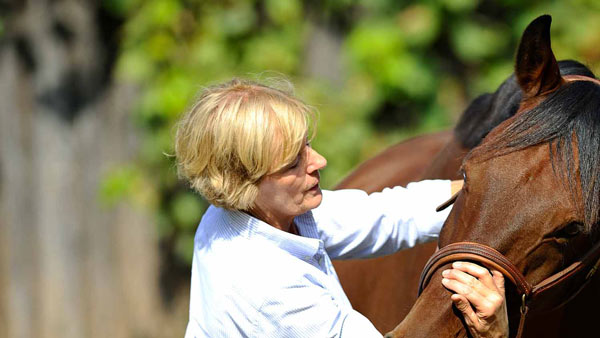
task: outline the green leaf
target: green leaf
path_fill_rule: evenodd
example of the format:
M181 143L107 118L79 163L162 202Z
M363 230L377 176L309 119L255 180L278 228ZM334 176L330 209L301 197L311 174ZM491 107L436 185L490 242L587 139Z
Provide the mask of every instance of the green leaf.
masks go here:
M157 234L159 238L167 238L173 234L175 229L172 223L172 221L169 215L161 210L157 210L156 213Z
M432 93L435 88L435 83L434 76L430 67L424 63L422 58L417 55L407 53L397 57L389 62L386 66L386 80L389 85L400 89L411 97L418 98L424 97Z
M146 57L156 62L164 61L168 59L172 52L176 47L176 43L172 35L164 31L160 31L150 35L146 40L143 46L145 53Z
M166 159L165 154L173 154L173 139L171 131L169 128L162 128L157 130L149 137L144 138L141 146L140 155L147 165L151 165L156 166L165 163Z
M298 68L300 63L299 56L301 55L300 50L300 35L295 31L287 29L277 31L269 32L249 40L245 46L243 63L242 67L247 71L252 72L262 72L266 70L278 71L287 74L294 74Z
M205 211L206 207L200 197L193 193L189 192L183 192L178 194L171 202L171 210L173 217L177 224L185 229L191 229L195 228L199 221L203 212Z
M302 15L302 3L297 0L266 0L264 4L267 13L270 19L274 22L280 25L284 24L289 25L294 23L300 20Z
M442 0L443 5L449 10L453 12L460 13L469 12L476 8L476 7L479 3L479 0Z
M218 36L206 35L197 35L190 44L190 48L183 57L187 62L185 65L188 70L193 72L196 76L196 82L201 83L207 81L214 81L224 73L230 72L236 68L236 54L227 44L226 40Z
M108 11L113 15L123 17L131 11L134 7L141 2L138 0L102 0L101 5L104 8Z
M129 80L138 83L142 83L151 78L155 71L155 67L151 61L141 49L131 48L122 53L117 62L116 70L115 72L118 79Z
M256 20L256 14L252 8L252 4L248 1L237 1L234 6L230 6L219 11L217 11L215 17L219 18L218 22L215 22L219 25L218 27L226 36L236 36L244 34L250 31L254 27Z
M112 206L126 197L129 197L133 191L136 184L139 180L139 174L138 170L131 166L125 166L119 167L113 169L106 174L100 185L99 192L99 196L101 203L108 206Z
M157 89L160 101L155 108L160 110L161 114L168 120L172 121L184 111L197 88L193 78L188 75L181 69L173 67L162 75L158 80L158 89Z
M193 258L194 237L194 233L182 233L177 236L175 243L174 252L177 258L186 264L191 265Z
M498 26L478 24L478 23L468 21L463 23L459 23L451 32L451 41L454 52L463 60L467 62L478 62L490 57L499 55L505 52L510 40L508 30Z
M499 62L490 64L489 66L485 67L474 83L474 95L479 95L486 92L494 92L502 82L512 74L514 69L514 65L512 61Z
M430 45L438 36L440 28L440 19L436 10L433 6L421 4L416 4L408 7L401 11L397 16L397 21L400 29L400 33L408 45L413 46L422 47Z
M146 19L150 22L152 26L157 27L169 27L175 23L178 19L178 14L181 10L181 2L176 0L153 0L146 2L146 5L140 14L146 17Z
M362 23L351 32L347 39L347 50L350 54L350 58L372 71L379 71L382 67L382 63L386 60L392 59L404 52L404 42L400 33L399 27L389 20L383 20L381 21L369 21Z
M124 29L125 35L124 43L126 46L144 43L149 35L153 34L160 31L172 28L179 23L179 14L182 9L179 1L175 0L152 0L144 2L127 22Z

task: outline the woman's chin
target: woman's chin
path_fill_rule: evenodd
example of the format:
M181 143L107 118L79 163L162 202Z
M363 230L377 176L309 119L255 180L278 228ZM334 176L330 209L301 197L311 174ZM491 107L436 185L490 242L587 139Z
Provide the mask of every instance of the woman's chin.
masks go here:
M322 200L322 194L321 190L317 185L316 188L309 190L309 194L307 197L309 203L310 209L313 209L317 207L321 204Z

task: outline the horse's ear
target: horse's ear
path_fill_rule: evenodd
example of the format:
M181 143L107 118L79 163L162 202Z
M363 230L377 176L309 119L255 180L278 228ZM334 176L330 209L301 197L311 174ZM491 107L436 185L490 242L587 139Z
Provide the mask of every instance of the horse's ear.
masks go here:
M517 53L515 73L519 84L526 98L535 96L555 89L559 87L562 81L558 64L552 51L551 46L550 34L551 16L544 15L537 18L528 25L523 34Z

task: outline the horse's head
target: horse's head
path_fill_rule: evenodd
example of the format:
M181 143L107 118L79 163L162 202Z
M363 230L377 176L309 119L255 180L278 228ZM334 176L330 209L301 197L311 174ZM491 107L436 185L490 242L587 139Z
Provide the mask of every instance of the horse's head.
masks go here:
M594 228L600 221L600 83L588 69L572 62L559 66L550 47L550 16L542 16L531 23L524 32L517 54L515 76L522 93L517 113L489 133L480 145L469 154L463 164L465 186L456 199L439 239L440 248L456 242L467 241L481 243L498 250L516 266L529 284L534 285L557 273L586 254L594 244ZM467 335L459 313L451 306L450 293L441 286L441 265L405 320L389 336L394 337L458 337ZM551 307L568 298L573 289L572 283L564 283L556 286L550 299L541 299L537 308ZM507 285L507 299L512 333L516 329L519 312L520 298L513 287ZM565 75L563 67L579 69Z

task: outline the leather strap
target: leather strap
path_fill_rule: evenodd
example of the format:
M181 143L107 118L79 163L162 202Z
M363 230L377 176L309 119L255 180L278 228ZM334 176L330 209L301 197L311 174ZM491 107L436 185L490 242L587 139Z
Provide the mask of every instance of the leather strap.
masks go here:
M442 248L433 255L426 264L420 278L418 293L420 295L424 288L429 282L433 273L441 266L457 260L468 260L478 262L499 271L510 280L517 288L519 294L525 294L529 296L532 290L532 287L521 273L509 260L496 250L488 246L472 242L456 242L448 245Z
M515 338L520 338L522 335L523 334L526 317L527 311L523 312L521 312L517 334Z

